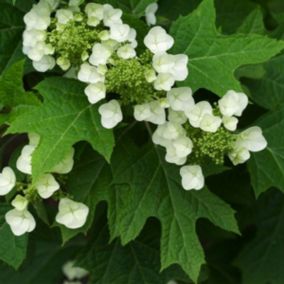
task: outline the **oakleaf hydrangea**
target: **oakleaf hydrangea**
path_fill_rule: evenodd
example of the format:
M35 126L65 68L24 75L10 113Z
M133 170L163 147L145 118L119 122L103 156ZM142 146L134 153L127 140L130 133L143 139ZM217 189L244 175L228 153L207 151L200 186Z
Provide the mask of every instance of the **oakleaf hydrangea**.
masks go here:
M108 129L114 128L122 122L125 116L124 107L132 110L133 118L137 121L146 123L154 144L165 149L165 161L179 166L181 186L186 190L201 190L205 185L205 179L202 168L203 164L209 161L217 165L223 165L228 157L234 166L243 163L250 159L250 153L263 150L267 145L261 129L255 126L243 131L237 129L238 123L249 102L247 95L235 90L229 90L215 103L200 99L194 95L190 86L179 87L179 82L183 82L191 74L188 69L190 58L184 54L173 54L171 50L175 43L174 39L162 26L155 26L157 22L156 14L158 6L155 2L146 7L145 16L149 29L142 42L138 42L137 31L123 20L123 11L108 4L92 3L85 4L80 1L71 0L67 3L54 0L41 0L23 17L26 26L23 36L23 52L32 60L33 66L38 72L46 72L58 66L62 71L62 75L70 76L86 85L83 95L91 105L97 104L102 126ZM54 219L57 223L70 229L78 229L86 224L90 209L85 204L74 201L62 187L61 177L71 171L74 165L74 148L67 150L66 157L50 172L45 174L34 182L31 180L33 154L41 141L37 134L29 134L29 144L24 146L16 163L17 170L26 176L25 182L17 182L14 170L9 167L4 168L0 176L0 195L4 196L16 188L17 194L11 203L13 207L6 215L6 221L10 226L13 233L18 236L34 230L36 226L36 220L28 210L30 204L35 200L53 198L58 201L58 212ZM71 273L68 264L64 269L66 275Z

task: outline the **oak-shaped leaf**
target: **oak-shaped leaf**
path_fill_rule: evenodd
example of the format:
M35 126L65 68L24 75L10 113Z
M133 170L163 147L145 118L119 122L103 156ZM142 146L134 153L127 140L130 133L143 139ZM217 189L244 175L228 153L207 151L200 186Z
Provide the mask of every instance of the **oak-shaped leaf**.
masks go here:
M35 180L45 173L50 171L61 161L62 161L72 146L79 141L86 141L90 143L94 149L104 156L109 161L114 145L114 140L112 131L105 129L101 126L97 105L92 105L88 102L86 97L83 92L84 86L77 81L64 78L49 78L40 83L36 88L43 97L43 102L40 106L30 107L13 121L7 133L37 133L41 138L40 142L33 155L32 166L32 173Z
M284 42L269 38L270 37L254 34L245 35L243 34L235 34L226 36L217 31L215 23L216 19L216 12L214 6L214 0L204 0L196 10L187 16L179 18L172 26L171 33L175 39L175 43L172 52L177 53L186 53L189 57L189 62L188 66L190 73L188 77L181 85L189 86L196 90L204 88L213 92L222 97L228 90L242 90L241 84L236 78L234 74L237 68L245 65L261 63L266 61L284 49Z

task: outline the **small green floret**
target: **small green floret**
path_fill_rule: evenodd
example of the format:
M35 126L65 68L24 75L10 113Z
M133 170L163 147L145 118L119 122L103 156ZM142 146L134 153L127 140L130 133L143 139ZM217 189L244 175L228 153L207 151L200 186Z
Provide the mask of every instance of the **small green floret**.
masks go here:
M146 75L147 71L151 70L151 65L147 56L143 55L139 58L135 58L127 60L118 58L114 60L114 64L108 71L106 75L106 81L107 91L110 93L115 93L120 95L121 103L125 105L130 104L141 104L152 101L159 98L164 96L164 92L156 91L151 83L147 82L145 75Z
M51 44L55 49L55 54L56 58L62 58L69 61L72 66L79 66L82 62L82 58L85 54L89 54L95 42L99 40L98 33L99 35L100 30L88 26L86 19L82 19L80 22L75 19L70 21L66 25L58 26L61 28L55 28L55 23L53 23L51 31L48 33L47 42Z
M198 129L193 130L189 128L188 133L191 138L193 142L194 146L192 157L195 161L201 162L209 158L211 160L218 165L224 165L224 158L227 153L232 149L233 142L235 141L235 135L230 132L222 127L216 132L214 133L205 132Z

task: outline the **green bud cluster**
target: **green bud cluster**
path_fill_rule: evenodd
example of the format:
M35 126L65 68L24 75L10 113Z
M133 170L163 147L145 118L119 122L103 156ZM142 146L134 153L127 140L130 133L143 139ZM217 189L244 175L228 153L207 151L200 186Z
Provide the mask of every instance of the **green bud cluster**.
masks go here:
M221 126L217 132L213 133L203 131L199 129L188 128L188 135L192 140L194 147L191 157L195 162L205 162L208 158L213 161L217 165L224 165L224 158L227 153L232 150L232 147L235 140L235 135L230 132Z
M146 73L150 70L152 70L152 67L150 63L150 57L145 53L139 57L131 59L125 60L126 59L115 58L113 61L113 65L108 71L106 75L106 85L108 93L114 93L120 95L120 100L122 105L131 105L147 103L165 96L164 92L158 91L154 89L153 84L147 82L146 77Z
M84 57L88 57L89 54L95 42L99 40L99 32L102 31L98 28L95 29L87 25L87 19L83 15L79 14L74 18L64 25L60 25L56 27L56 20L52 23L51 28L47 36L47 43L51 44L55 49L55 56L61 63L66 64L68 63L73 66L78 66L84 61Z

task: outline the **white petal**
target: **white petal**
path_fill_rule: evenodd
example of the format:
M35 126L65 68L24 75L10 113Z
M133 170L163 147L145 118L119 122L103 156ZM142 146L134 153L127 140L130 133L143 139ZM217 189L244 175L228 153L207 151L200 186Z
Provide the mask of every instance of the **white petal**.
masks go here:
M88 99L91 104L95 104L106 97L106 87L104 83L98 82L100 83L92 84L88 85L85 89L85 93L88 98Z
M151 52L155 54L159 53L163 53L170 49L174 44L174 39L169 35L167 33L162 27L156 26L158 27L153 27L146 36L144 40L144 43L147 48L150 49Z
M15 187L16 183L16 177L14 171L9 167L5 167L0 174L0 196L3 196L7 194Z
M185 190L199 190L203 188L205 183L204 178L201 167L198 165L191 165L189 166L185 166L180 169L180 174L182 178L182 185Z
M104 127L108 129L114 128L118 123L122 121L123 118L121 109L119 104L118 101L114 100L112 100L107 103L104 104L99 107L99 112L101 116L101 122L103 126Z

